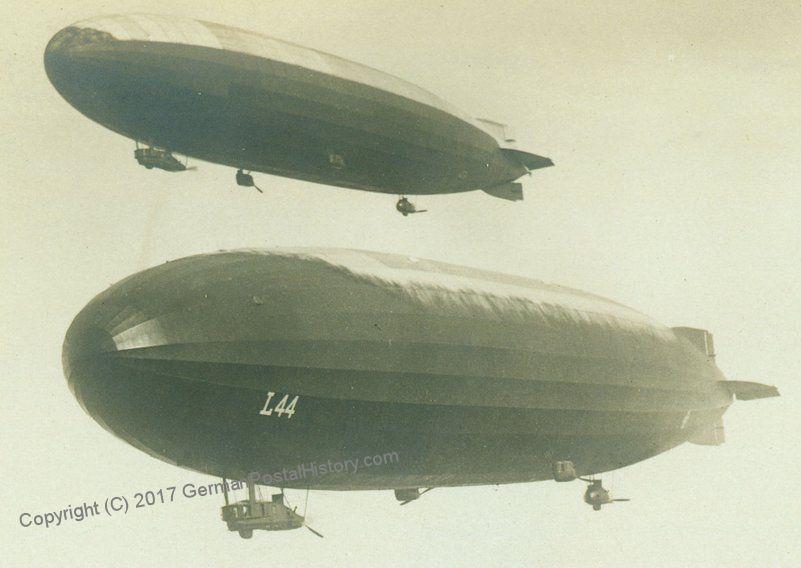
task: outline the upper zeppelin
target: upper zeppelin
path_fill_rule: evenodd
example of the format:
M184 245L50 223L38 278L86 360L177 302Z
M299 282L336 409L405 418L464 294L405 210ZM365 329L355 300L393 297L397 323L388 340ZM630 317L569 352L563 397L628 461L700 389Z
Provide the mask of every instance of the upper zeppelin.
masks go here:
M531 170L553 165L550 159L517 149L507 127L497 122L472 118L425 90L393 76L343 58L235 28L178 17L136 15L99 17L74 24L55 34L45 50L45 67L49 78L61 95L85 116L137 142L220 164L332 185L393 194L428 194L460 192L481 189L498 198L522 200L522 186L514 181Z

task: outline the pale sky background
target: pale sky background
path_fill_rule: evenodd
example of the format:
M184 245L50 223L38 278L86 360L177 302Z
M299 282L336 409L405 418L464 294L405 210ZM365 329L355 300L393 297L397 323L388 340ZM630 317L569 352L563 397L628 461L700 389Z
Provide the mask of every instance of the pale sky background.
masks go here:
M10 0L2 9L0 104L0 355L1 558L4 566L256 566L496 565L511 566L801 566L799 366L801 246L801 6L796 2L639 2L610 4L550 2L344 2L324 0L201 2L195 0L51 3ZM86 501L214 479L159 462L110 435L82 411L68 390L61 368L61 340L72 318L93 296L126 275L169 259L217 249L268 246L339 246L402 253L545 279L608 296L669 324L703 327L714 332L719 365L729 378L754 379L779 386L783 398L736 403L725 417L728 442L719 448L687 445L605 477L619 496L634 499L596 514L580 501L584 485L545 483L435 490L410 506L398 507L391 492L312 492L310 524L327 536L321 541L306 531L258 533L248 542L227 531L219 518L220 497L201 498L45 529L19 526L20 513L43 513ZM86 119L66 103L49 84L42 65L43 47L59 29L85 17L122 12L187 15L257 31L363 62L423 86L470 113L512 124L522 146L557 163L525 180L526 201L514 205L479 193L418 198L431 212L405 219L394 211L394 197L257 175L265 195L235 187L232 169L201 162L194 173L149 172L134 163L133 143Z

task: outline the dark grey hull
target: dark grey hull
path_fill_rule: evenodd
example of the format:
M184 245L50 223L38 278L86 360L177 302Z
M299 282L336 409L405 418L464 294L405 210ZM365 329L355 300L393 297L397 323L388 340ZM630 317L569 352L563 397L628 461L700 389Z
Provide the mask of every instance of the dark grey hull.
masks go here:
M50 80L69 103L91 119L127 137L214 163L333 185L387 193L426 194L460 192L495 186L519 178L527 169L504 156L494 138L473 125L439 109L361 83L246 54L189 45L130 41L71 49L47 49L44 62Z
M716 421L730 403L730 395L717 384L722 374L690 345L663 328L621 323L636 313L596 297L527 280L422 261L415 263L389 255L340 251L319 254L243 251L187 258L132 276L100 295L75 319L64 344L65 371L74 393L91 415L123 439L158 457L189 468L231 478L306 468L307 474L274 485L339 489L369 489L520 482L547 479L554 460L572 460L581 473L601 472L637 462L676 446ZM345 473L308 474L311 465L394 454L392 462ZM260 415L269 391L299 396L292 418ZM500 290L510 285L563 300L561 307L500 296ZM461 285L448 289L421 281L403 285L389 278L463 278L476 283L472 290ZM344 253L344 266L330 259ZM498 295L482 289L487 286L498 288ZM611 315L599 315L606 305Z
M252 473L265 474L286 471L304 471L293 480L289 475L277 486L329 489L368 489L509 483L549 479L554 459L572 459L583 473L611 470L651 457L684 441L686 433L679 428L685 412L622 413L389 403L342 399L325 399L303 395L292 419L268 419L258 414L265 400L265 390L232 387L161 373L138 371L118 362L110 362L103 372L114 377L114 386L83 384L75 391L91 414L103 417L104 424L124 439L155 456L184 467L223 477L243 479ZM344 462L355 459L361 464L356 471L314 473L320 464ZM389 455L384 463L365 467L362 458ZM236 370L227 368L225 378L237 377ZM271 369L260 369L269 384Z

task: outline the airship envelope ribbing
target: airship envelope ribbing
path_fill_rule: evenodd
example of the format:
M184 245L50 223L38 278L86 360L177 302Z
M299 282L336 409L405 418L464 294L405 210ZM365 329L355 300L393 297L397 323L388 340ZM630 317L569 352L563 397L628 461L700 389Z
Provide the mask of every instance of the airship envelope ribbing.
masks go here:
M449 193L481 189L494 196L510 200L522 199L521 185L515 181L528 171L552 165L549 159L518 149L507 126L490 120L473 118L422 88L381 71L335 56L245 30L186 18L149 15L104 16L76 23L58 32L47 45L44 59L47 75L60 94L85 116L145 146L136 151L137 160L147 167L178 171L186 168L171 152L237 168L240 186L254 183L245 169L331 185L399 195Z
M73 393L92 417L130 444L170 463L224 478L245 479L252 474L295 470L301 464L342 463L365 456L396 456L382 465L269 480L269 485L340 490L417 488L570 479L617 468L643 460L686 442L722 444L722 416L733 400L777 396L776 388L751 382L727 380L715 364L711 333L694 328L667 328L639 312L598 296L526 278L389 254L333 249L232 251L188 257L134 274L97 296L77 315L66 336L63 353L65 373Z

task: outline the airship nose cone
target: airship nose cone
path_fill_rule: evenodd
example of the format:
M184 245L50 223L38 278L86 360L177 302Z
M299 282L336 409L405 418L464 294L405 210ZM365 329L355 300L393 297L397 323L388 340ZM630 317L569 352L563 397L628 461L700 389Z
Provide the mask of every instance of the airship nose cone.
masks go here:
M66 65L70 61L69 49L70 39L73 35L74 28L65 28L58 32L51 38L46 47L44 53L44 67L49 80L59 92L63 91L64 80L68 79Z
M62 364L65 377L72 392L85 411L103 426L121 436L130 429L130 420L148 413L147 401L137 389L144 388L144 380L131 371L126 363L126 355L132 349L148 346L155 338L150 322L159 306L145 305L152 291L145 278L135 276L106 290L94 298L77 314L66 333L62 350Z
M110 333L103 328L98 320L97 308L91 303L74 320L65 337L62 353L62 362L65 376L72 392L86 412L97 419L105 412L102 403L106 389L106 382L110 380L112 372L115 345Z
M147 343L152 334L148 333L148 315L137 307L140 297L129 287L121 288L117 285L100 294L78 313L66 333L62 351L63 370L70 389L85 412L106 429L130 444L156 457L169 460L162 454L165 444L162 434L174 428L168 413L162 413L153 403L153 396L163 384L159 377L140 372L126 364L126 350ZM132 281L133 288L142 283L140 278ZM168 417L161 420L160 415Z
M96 80L92 75L92 54L99 48L105 48L116 41L112 35L106 32L87 27L70 26L61 30L50 39L44 51L44 65L46 73L50 81L59 93L69 102L81 110L85 97L97 89Z
M65 373L68 381L73 382L73 370L85 363L103 356L114 344L109 333L99 327L89 324L83 316L83 312L71 325L65 337L62 356Z
M164 461L219 469L220 457L239 451L238 444L224 444L218 440L221 433L219 423L207 419L222 399L217 384L197 379L210 373L205 363L195 361L197 353L206 351L203 343L186 359L181 353L185 343L196 343L211 335L208 312L204 310L203 303L212 303L207 297L204 277L187 278L187 271L194 270L194 264L177 262L163 265L133 275L119 282L97 296L78 313L66 333L62 351L63 371L69 387L85 412L108 431L137 448ZM195 443L199 438L217 451L213 456L199 456ZM238 408L241 401L237 397L232 404Z

